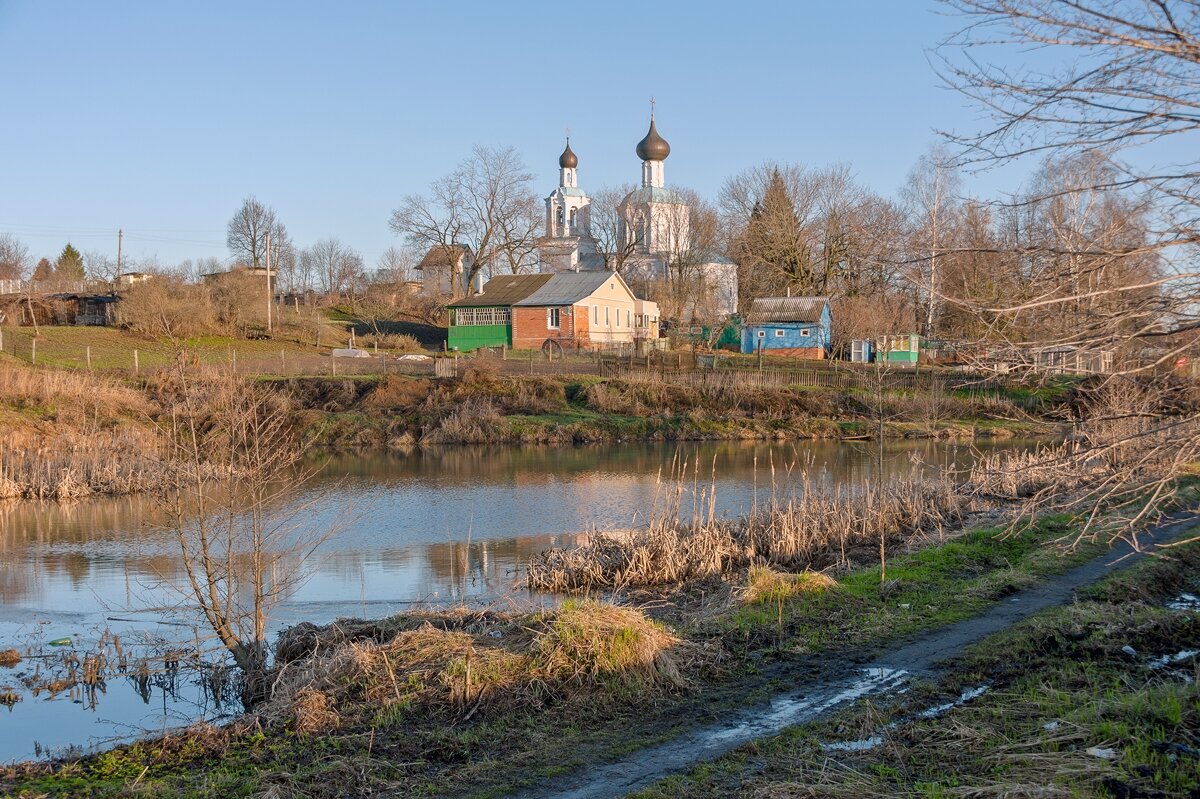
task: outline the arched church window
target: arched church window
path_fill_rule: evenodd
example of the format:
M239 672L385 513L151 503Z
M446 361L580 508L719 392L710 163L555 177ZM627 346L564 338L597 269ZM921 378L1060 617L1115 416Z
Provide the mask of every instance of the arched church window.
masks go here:
M556 221L559 226L563 225L564 219L564 211L562 207L559 207L557 210Z
M570 224L572 228L576 228L577 209L572 209L570 213Z

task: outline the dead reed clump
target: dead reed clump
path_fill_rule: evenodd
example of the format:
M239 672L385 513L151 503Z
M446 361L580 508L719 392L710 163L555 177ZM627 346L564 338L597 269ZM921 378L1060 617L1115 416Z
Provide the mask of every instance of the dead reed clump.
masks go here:
M20 663L22 659L18 650L14 648L9 648L4 650L0 650L0 667L12 667Z
M0 444L0 498L50 499L69 500L96 494L126 494L155 488L162 479L161 465L157 463L158 441L152 434L138 429L117 428L110 430L97 430L89 433L65 431L57 435L14 434Z
M421 438L421 443L428 444L462 443L471 444L495 443L501 439L502 416L490 399L472 399L467 400L452 410L432 427L426 429Z
M769 604L786 601L801 596L820 593L837 587L837 581L825 574L808 570L797 573L782 572L765 566L752 566L748 572L747 583L740 596L743 602L749 604Z
M363 405L370 408L415 408L428 397L433 387L432 381L421 378L411 378L394 375L385 375L363 400Z
M475 612L423 614L378 622L337 623L326 628L304 627L285 648L299 656L279 664L273 697L260 712L274 723L312 732L340 724L382 719L391 724L410 712L449 718L472 716L482 708L538 706L549 697L609 690L641 697L646 691L673 690L686 685L681 672L703 665L720 653L683 644L676 636L635 609L591 601L570 601L557 610L519 616ZM414 629L412 621L426 620Z
M291 701L291 714L294 720L294 730L304 734L310 734L324 732L335 729L339 726L341 718L334 708L334 702L327 693L308 687L299 689Z
M537 637L535 644L539 669L561 681L588 684L615 678L622 681L654 684L665 683L678 687L683 685L679 667L670 652L681 644L678 638L636 610L600 602L567 600L549 621L544 632Z
M1023 499L1034 495L1048 487L1056 485L1062 480L1064 472L1072 468L1068 444L1040 447L1035 450L997 452L984 454L973 463L964 487L965 491L975 496L1009 500Z
M751 566L764 564L791 570L852 565L857 550L877 553L880 540L901 545L961 524L967 503L947 480L904 479L880 486L820 491L804 476L797 497L785 502L774 500L737 521L718 518L710 494L699 501L690 521L681 519L682 486L678 487L671 502L645 529L617 537L596 535L585 545L572 549L551 549L536 556L529 565L527 583L534 590L564 593L677 584L696 579L727 577Z

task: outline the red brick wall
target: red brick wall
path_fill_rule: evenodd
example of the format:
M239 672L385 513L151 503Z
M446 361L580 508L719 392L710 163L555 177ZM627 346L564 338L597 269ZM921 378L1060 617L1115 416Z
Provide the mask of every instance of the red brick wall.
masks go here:
M540 348L547 338L570 342L577 347L590 347L590 320L587 307L575 306L569 309L565 307L560 308L560 328L552 329L548 327L547 307L513 307L512 312L513 327L512 339L514 348L523 349L533 349Z

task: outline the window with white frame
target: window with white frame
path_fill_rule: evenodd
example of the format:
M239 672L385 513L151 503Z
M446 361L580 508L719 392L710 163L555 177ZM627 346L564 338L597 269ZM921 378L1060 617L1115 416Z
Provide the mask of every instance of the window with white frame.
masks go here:
M598 327L599 325L599 306L593 306L593 324Z
M757 333L757 337L760 338L765 338L766 336L766 331L764 330L758 330Z
M455 309L455 322L456 326L506 325L511 323L511 310L507 308L461 308Z
M803 337L810 337L811 335L811 330L809 329L801 329L799 334Z
M632 327L632 316L631 312L628 308L626 311L626 327Z
M605 305L605 327L611 327L610 312L610 307Z
M550 329L556 329L560 328L560 308L554 307L547 309L547 327Z
M781 329L777 329L773 332L776 338L783 338L785 335L785 331Z

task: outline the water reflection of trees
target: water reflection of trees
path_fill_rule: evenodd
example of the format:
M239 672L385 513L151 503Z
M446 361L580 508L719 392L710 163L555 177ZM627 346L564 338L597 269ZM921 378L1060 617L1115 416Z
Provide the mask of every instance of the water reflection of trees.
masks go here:
M325 461L325 475L382 482L399 482L436 477L440 483L515 483L528 485L565 480L584 475L627 474L652 475L669 472L673 463L699 465L701 473L710 473L715 466L718 475L744 474L753 470L756 461L767 483L772 462L781 473L790 464L829 472L833 478L852 479L872 475L877 451L873 448L837 441L802 441L779 443L755 441L724 441L554 447L494 447L456 446L418 449L409 454L351 455L336 456ZM889 442L884 449L890 466L906 466L915 455L930 466L962 465L970 456L970 447L925 440ZM984 448L995 445L985 442L974 446Z
M705 487L716 470L719 502L733 508L748 506L752 495L764 500L773 490L785 498L799 481L797 471L806 469L815 485L874 480L878 468L875 444L829 441L777 443L736 441L559 447L444 447L419 450L407 455L351 455L332 458L325 469L326 479L350 476L345 491L331 498L331 507L382 491L404 499L392 508L416 537L408 547L388 522L368 536L352 530L345 547L323 558L321 569L350 587L367 582L366 571L374 567L407 580L427 580L431 585L404 585L393 593L420 596L431 591L469 593L482 585L499 590L511 583L507 573L524 564L547 539L534 536L465 542L429 541L432 529L443 525L461 540L479 519L539 517L545 530L579 530L605 513L623 524L646 522L659 472L667 480L686 463L685 490L695 480ZM27 602L58 583L79 591L101 579L153 585L177 582L182 570L173 545L147 497L94 498L76 503L21 502L0 504L0 603ZM917 457L926 469L969 464L976 448L1013 447L1014 442L977 442L967 445L927 441L888 442L885 467L892 476L910 472ZM429 512L429 499L442 493L459 501L439 506L465 518L444 518ZM319 524L325 509L315 509L310 520ZM134 600L136 585L125 596Z

